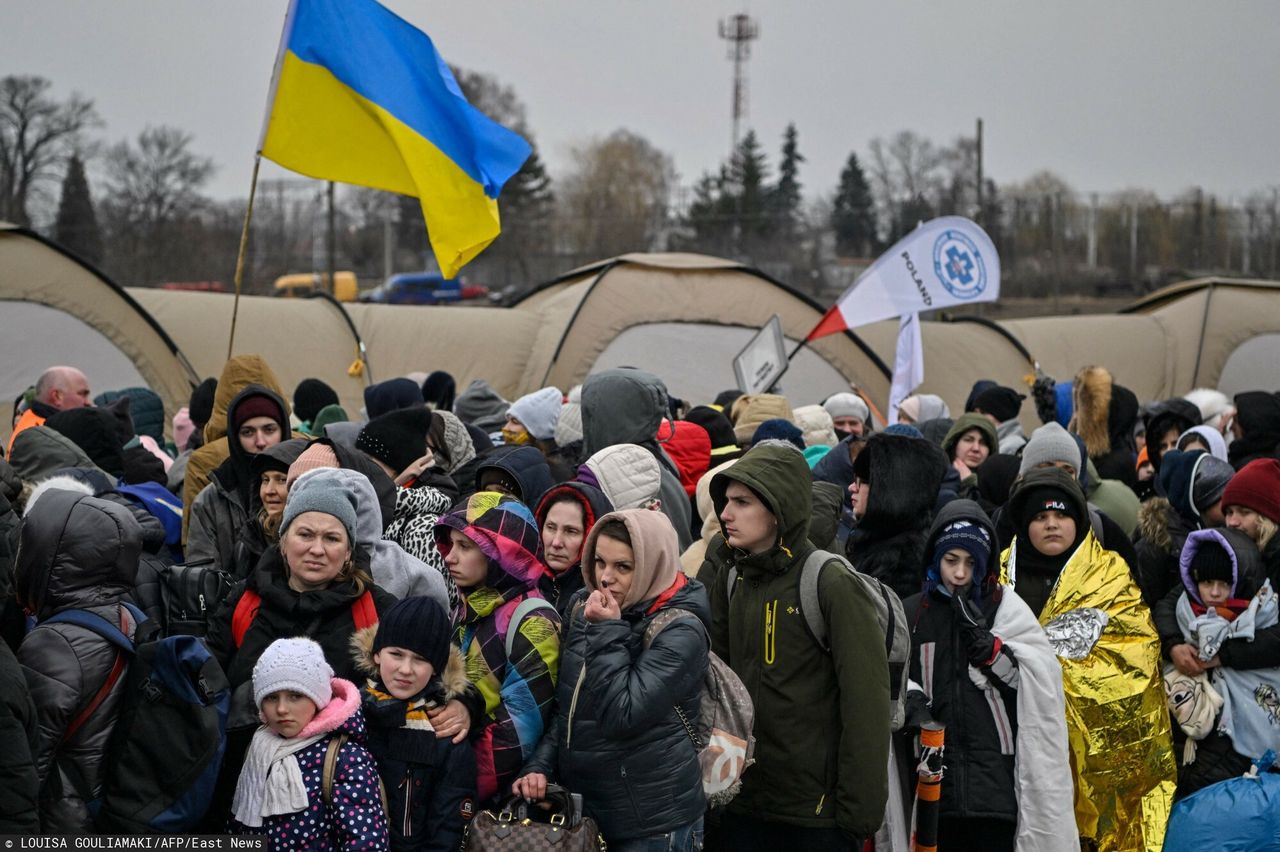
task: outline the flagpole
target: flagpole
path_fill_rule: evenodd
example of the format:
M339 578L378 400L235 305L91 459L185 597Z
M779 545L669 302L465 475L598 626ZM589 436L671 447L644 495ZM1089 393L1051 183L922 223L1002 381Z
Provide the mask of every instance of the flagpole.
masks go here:
M238 251L234 277L234 294L233 311L228 343L227 360L231 359L233 353L234 341L242 284L243 270L255 197L261 159L261 153L255 155L251 181L251 186Z

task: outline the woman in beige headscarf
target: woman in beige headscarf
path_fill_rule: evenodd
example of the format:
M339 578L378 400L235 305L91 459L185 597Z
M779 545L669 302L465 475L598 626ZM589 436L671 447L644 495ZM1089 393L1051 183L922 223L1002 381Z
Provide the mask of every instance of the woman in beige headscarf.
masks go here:
M543 798L549 780L583 794L586 811L592 815L610 847L630 848L631 842L661 840L663 849L688 850L700 848L705 803L697 750L690 732L698 723L699 697L708 661L710 610L705 587L679 570L677 535L668 518L660 512L632 509L605 514L594 526L583 548L582 567L586 587L572 606L562 637L557 717L513 786L514 793L533 799Z

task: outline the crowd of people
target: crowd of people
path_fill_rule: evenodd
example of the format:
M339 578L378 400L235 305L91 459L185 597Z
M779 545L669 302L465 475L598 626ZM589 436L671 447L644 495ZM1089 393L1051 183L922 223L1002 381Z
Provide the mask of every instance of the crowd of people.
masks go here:
M267 836L272 849L457 849L478 814L573 792L610 850L900 850L922 818L940 850L1154 850L1191 796L1269 768L1259 758L1280 744L1280 394L1191 389L1185 397L1143 402L1100 365L1026 391L978 380L956 416L939 396L909 396L889 424L858 388L842 389L798 408L784 394L726 391L705 402L673 399L659 377L631 367L600 371L574 389L544 388L509 402L482 379L461 390L444 371L369 385L361 412L347 412L324 382L307 378L288 396L262 357L236 356L174 413L147 387L95 394L81 369L51 366L16 403L0 481L0 833L87 833L101 827L104 794L129 713L128 672L145 637L187 636L212 658L200 683L226 682L226 711L194 831ZM705 741L714 701L755 720L740 752ZM931 761L919 734L944 728L940 786L917 802L917 774ZM723 667L738 689L716 693L705 686Z

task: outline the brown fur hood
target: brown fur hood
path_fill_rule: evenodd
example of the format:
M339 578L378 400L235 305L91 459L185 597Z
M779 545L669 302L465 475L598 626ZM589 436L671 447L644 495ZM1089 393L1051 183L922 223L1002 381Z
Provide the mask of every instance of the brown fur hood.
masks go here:
M352 636L350 644L352 655L358 669L371 677L377 677L377 667L373 659L373 643L379 626L375 624L357 631ZM446 700L459 697L467 690L469 683L466 673L464 658L459 648L451 645L448 662L441 678L445 691Z
M1083 368L1075 378L1073 386L1075 431L1085 443L1088 456L1094 458L1107 454L1111 449L1110 433L1108 419L1112 393L1113 378L1106 368L1097 365Z
M1138 514L1137 537L1147 541L1162 551L1173 551L1173 542L1169 528L1174 512L1168 499L1161 497L1153 497L1142 504Z

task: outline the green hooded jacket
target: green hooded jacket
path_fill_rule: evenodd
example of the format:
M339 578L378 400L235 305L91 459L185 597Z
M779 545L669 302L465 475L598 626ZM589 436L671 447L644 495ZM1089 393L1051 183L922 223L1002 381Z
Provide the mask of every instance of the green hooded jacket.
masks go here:
M819 582L819 596L828 628L831 653L824 652L809 634L799 607L798 583L801 566L814 548L808 539L811 509L810 471L802 455L789 447L761 444L712 480L710 491L718 514L723 511L730 480L747 485L761 497L778 520L779 539L771 549L754 555L729 547L722 532L713 537L698 577L711 592L713 650L741 677L755 704L756 763L744 773L742 791L728 807L728 813L810 828L837 827L853 838L870 837L883 822L887 792L887 766L890 729L888 666L874 607L861 585L842 568L825 563ZM725 582L731 564L739 570L731 600Z

